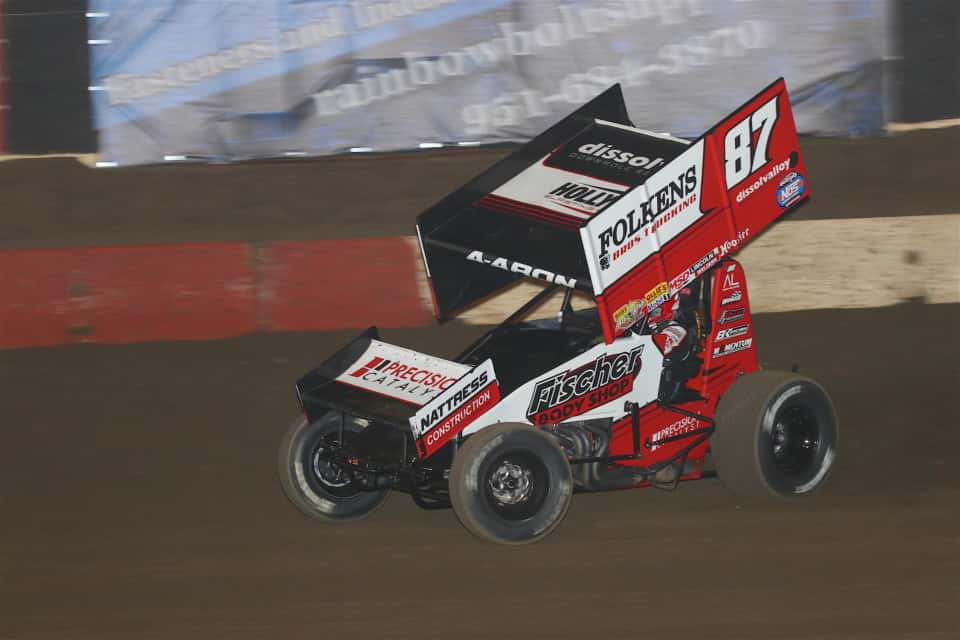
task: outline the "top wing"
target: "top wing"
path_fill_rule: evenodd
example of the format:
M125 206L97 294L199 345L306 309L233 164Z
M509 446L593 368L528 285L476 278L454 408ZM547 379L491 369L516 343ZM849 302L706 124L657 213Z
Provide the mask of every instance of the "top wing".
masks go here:
M418 216L417 231L439 319L443 319L520 278L532 278L592 293L597 303L605 340L610 343L650 311L733 251L740 248L774 220L804 203L810 193L785 83L781 77L694 142L635 128L627 117L619 85L614 86Z

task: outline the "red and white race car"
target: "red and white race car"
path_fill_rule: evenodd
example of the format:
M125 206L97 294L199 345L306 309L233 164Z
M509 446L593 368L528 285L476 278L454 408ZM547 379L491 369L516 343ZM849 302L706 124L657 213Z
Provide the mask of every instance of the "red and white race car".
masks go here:
M836 457L839 424L830 397L815 381L793 373L759 370L745 272L730 256L775 220L806 202L810 193L785 83L780 78L699 138L688 141L635 128L628 118L619 85L611 88L418 216L417 232L440 321L524 278L544 282L542 291L451 361L379 341L376 328L368 329L296 383L303 415L285 435L280 451L280 473L285 494L301 511L324 522L357 519L376 509L391 491L406 491L424 508L452 507L465 528L485 539L503 543L530 543L552 532L566 513L573 493L655 485L669 487L716 472L729 488L744 495L795 496L810 493L824 482ZM555 318L527 319L538 307L561 291L565 293ZM574 298L591 303L575 311Z

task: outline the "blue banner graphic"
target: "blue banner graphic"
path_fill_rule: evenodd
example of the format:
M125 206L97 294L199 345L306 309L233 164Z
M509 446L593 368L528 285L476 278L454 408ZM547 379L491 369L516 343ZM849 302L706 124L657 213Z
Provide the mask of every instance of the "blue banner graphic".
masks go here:
M526 140L615 82L620 83L637 126L692 137L779 75L785 76L792 93L800 132L868 136L883 128L880 64L886 35L884 3L873 0L824 0L800 3L785 0L267 0L89 0L92 94L102 162L134 165L183 159L221 161L290 155L321 155L353 150L395 151L425 145Z

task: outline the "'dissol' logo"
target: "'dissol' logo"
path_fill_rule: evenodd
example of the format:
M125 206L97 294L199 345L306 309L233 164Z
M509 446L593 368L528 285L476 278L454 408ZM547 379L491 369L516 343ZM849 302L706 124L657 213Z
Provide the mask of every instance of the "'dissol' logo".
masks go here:
M581 154L595 158L606 160L619 164L650 170L664 163L664 158L660 157L653 158L618 149L609 144L599 143L589 143L580 146L577 151Z

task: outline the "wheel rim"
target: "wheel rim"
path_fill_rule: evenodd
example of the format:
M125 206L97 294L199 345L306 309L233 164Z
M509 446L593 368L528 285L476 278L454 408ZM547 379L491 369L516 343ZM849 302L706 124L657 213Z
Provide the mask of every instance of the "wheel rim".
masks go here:
M484 495L488 506L497 514L505 519L518 521L533 517L543 505L548 492L548 473L546 467L539 458L526 452L516 451L501 455L489 464L483 481Z
M787 475L803 477L815 469L822 438L822 430L816 415L807 407L798 403L789 403L780 408L775 417L770 439L770 447L776 468Z
M316 489L334 496L344 498L351 497L360 493L354 485L348 472L333 460L324 440L320 439L310 451L307 462L304 466L311 472L307 474L308 482Z

